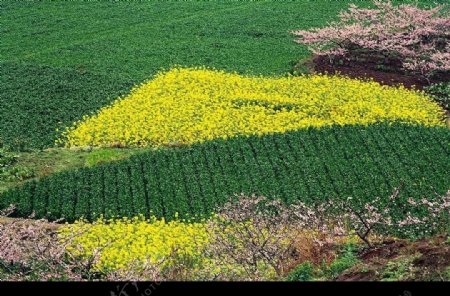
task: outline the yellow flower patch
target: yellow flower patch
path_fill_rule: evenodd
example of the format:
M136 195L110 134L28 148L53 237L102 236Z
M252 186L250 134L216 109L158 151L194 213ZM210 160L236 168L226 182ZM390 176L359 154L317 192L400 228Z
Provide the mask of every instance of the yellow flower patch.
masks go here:
M127 218L110 220L99 219L91 224L81 220L61 228L59 235L62 242L69 241L66 250L75 257L86 259L97 256L92 270L102 272L125 270L139 266L143 268L146 264L158 266L162 268L170 266L170 261L165 260L170 257L181 256L192 258L200 256L203 248L208 242L207 230L204 223L188 222L177 220L167 222L163 219L152 218L148 220L140 216L132 219Z
M166 72L159 73L154 79L134 88L129 95L119 99L111 105L103 108L96 114L84 118L65 131L61 140L66 146L109 146L118 143L129 146L158 146L176 144L189 144L219 138L227 138L239 135L260 135L287 131L310 127L320 127L335 124L339 125L358 124L366 125L386 121L393 121L430 126L444 125L442 109L423 93L400 88L382 86L375 82L364 82L343 77L318 75L298 77L270 78L262 77L248 77L226 72L199 68L176 68Z

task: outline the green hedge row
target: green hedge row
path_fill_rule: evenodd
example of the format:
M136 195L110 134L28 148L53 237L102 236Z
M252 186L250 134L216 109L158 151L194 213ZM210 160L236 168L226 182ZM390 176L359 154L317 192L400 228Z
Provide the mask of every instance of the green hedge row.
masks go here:
M261 137L239 137L228 140L218 140L186 147L157 150L133 156L129 159L108 163L91 168L85 168L56 174L26 184L22 187L5 192L0 198L0 206L5 207L12 203L17 205L17 215L26 216L34 211L37 216L52 219L64 217L69 221L82 217L93 220L101 214L107 217L142 214L149 215L151 210L156 216L170 218L177 212L181 214L208 214L235 193L255 193L281 199L289 203L299 199L311 203L329 198L354 196L355 202L368 200L378 196L387 198L396 186L403 182L402 198L433 195L433 189L442 194L450 188L450 130L445 128L429 128L400 125L375 125L370 127L351 126L304 130Z

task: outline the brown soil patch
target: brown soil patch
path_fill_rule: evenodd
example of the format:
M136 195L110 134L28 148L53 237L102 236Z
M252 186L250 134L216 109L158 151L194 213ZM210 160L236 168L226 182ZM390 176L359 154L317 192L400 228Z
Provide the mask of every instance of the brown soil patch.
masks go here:
M414 260L413 264L417 266L435 268L441 266L450 266L450 251L449 247L445 248L434 247L434 248L417 250L423 255L421 257Z
M314 71L318 73L323 73L334 74L338 73L352 78L367 79L371 78L375 81L385 85L394 85L403 84L405 87L410 88L414 87L420 89L430 84L445 81L450 81L450 73L438 75L428 81L417 76L409 75L401 71L401 64L399 60L385 58L381 61L375 57L365 56L364 59L359 59L356 56L354 60L342 60L330 62L330 59L326 56L315 56L312 61ZM380 65L384 65L382 69L380 69Z
M372 270L370 270L366 272L360 271L358 271L342 275L342 276L337 279L339 281L372 281L373 279L376 275L376 271Z
M371 250L363 252L359 257L363 263L345 272L337 278L338 281L378 281L377 274L381 274L383 269L388 262L395 261L397 257L410 255L416 257L412 262L412 266L417 270L411 280L429 280L428 276L433 273L438 273L443 271L450 266L450 244L446 242L447 238L444 236L440 236L430 239L425 239L414 242L403 240L392 240L383 242L377 247ZM365 266L363 271L360 267Z
M362 254L361 259L366 261L375 258L392 259L400 255L400 251L406 247L407 246L407 242L402 240L394 241L395 240L391 240L389 241L385 241L382 245Z
M0 217L0 224L3 225L7 226L13 224L24 225L22 226L32 225L36 223L36 220L30 219L17 218L5 217ZM51 223L43 223L42 225L48 230L54 231L59 229L59 228L63 226L63 224Z

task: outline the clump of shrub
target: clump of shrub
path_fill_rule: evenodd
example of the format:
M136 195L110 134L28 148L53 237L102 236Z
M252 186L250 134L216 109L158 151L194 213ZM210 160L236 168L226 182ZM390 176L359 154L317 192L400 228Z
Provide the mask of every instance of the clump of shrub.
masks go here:
M445 109L450 110L450 82L443 82L441 83L433 84L425 88L426 92L431 95L434 100Z
M18 158L18 155L6 151L5 149L1 148L0 149L0 167L2 170L6 169L10 167L16 163Z
M8 181L15 180L24 180L29 178L34 177L34 173L31 169L21 166L17 164L19 156L17 154L8 151L0 146L0 180L4 180Z
M336 278L346 270L352 267L360 261L357 257L355 253L355 247L352 243L348 243L344 245L344 250L338 253L332 261L328 265L325 260L320 265L316 265L309 261L305 261L297 266L289 272L286 278L287 281L302 281L325 280L332 280Z
M314 266L308 261L307 261L303 263L294 268L288 275L287 277L287 281L312 281L314 278L314 274L313 276L314 270Z
M436 74L450 71L450 21L446 6L441 5L428 9L423 9L411 4L394 5L389 1L374 1L375 9L358 8L355 4L351 4L348 10L340 13L338 22L332 22L328 27L309 30L299 30L292 33L299 37L296 42L309 45L311 50L318 55L325 55L329 57L330 61L355 58L360 57L362 52L366 55L381 61L391 60L400 61L401 67L404 71L422 76L427 79Z
M323 273L326 278L333 279L337 277L343 272L348 269L352 267L359 262L359 259L356 257L354 247L352 244L347 244L345 249L343 253L339 254L330 264L323 269Z

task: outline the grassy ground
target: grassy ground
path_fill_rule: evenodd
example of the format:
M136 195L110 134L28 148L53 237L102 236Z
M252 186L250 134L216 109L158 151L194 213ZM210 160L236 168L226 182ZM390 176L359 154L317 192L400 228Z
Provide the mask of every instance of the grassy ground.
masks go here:
M130 156L134 154L147 151L149 149L136 149L132 148L122 149L107 148L95 149L80 149L76 150L70 149L55 149L51 148L46 150L20 153L13 153L18 156L18 160L14 167L19 168L24 168L32 172L32 179L36 179L56 173L71 169L86 167L91 167L101 163L122 159ZM22 180L11 178L0 178L0 194L10 188L21 184L28 180Z

